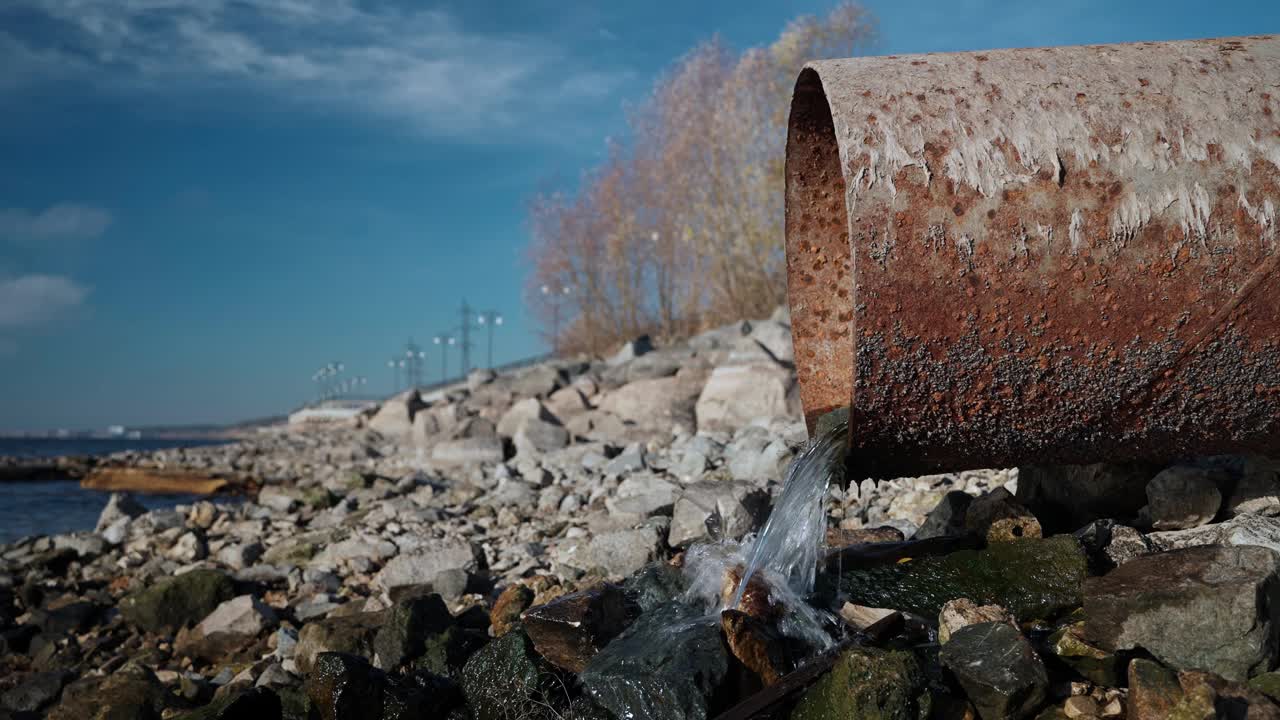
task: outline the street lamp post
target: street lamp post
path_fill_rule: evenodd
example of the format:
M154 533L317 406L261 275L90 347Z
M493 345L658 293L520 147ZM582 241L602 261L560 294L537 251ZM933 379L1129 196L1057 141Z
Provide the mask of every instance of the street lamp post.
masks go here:
M441 360L441 382L443 383L447 378L447 348L456 344L456 338L451 335L444 334L433 337L433 343L440 346Z
M503 316L495 311L486 311L477 314L477 323L486 327L487 333L487 367L492 369L493 365L493 359L492 355L493 345L493 334L495 326L499 326L503 324Z
M559 334L561 303L566 297L572 293L572 286L564 285L553 286L545 284L540 287L541 293L551 299L553 314L553 354L559 354Z

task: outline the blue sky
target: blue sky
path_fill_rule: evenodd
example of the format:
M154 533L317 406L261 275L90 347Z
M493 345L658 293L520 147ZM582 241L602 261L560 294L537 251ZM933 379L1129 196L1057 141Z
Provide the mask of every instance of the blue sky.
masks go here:
M384 361L411 336L420 341L456 325L460 300L507 315L494 352L500 362L544 349L520 304L525 272L525 202L549 181L567 185L600 157L606 138L624 133L624 105L641 99L657 74L684 51L716 32L737 48L770 42L790 17L829 9L824 2L587 2L576 0L424 4L352 0L6 0L0 8L0 411L0 430L230 421L287 411L309 397L313 369L337 358L383 391L392 383ZM1182 38L1280 32L1280 3L1147 1L868 0L882 27L878 54Z

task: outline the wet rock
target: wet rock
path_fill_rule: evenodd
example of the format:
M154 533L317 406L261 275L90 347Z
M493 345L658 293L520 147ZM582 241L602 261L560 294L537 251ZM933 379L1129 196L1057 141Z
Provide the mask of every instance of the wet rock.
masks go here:
M310 672L315 658L323 653L331 652L355 655L371 660L375 655L374 640L385 619L385 612L371 612L332 617L310 622L303 626L298 635L298 642L294 652L294 660L299 670L304 673Z
M97 522L95 530L100 533L122 520L130 520L146 513L146 508L134 499L129 493L112 493Z
M982 623L958 629L940 651L940 661L955 676L982 718L1027 718L1044 702L1048 686L1047 671L1031 645L1018 630L1004 623Z
M1050 652L1065 664L1090 681L1105 687L1114 687L1122 685L1125 677L1125 661L1113 653L1107 652L1088 643L1084 636L1084 623L1081 621L1061 627L1050 636L1048 642Z
M1150 480L1146 488L1150 516L1155 530L1176 530L1200 526L1211 521L1219 511L1222 501L1219 485L1225 482L1225 473L1207 468L1187 466L1175 466L1163 470Z
M544 605L534 607L525 612L523 618L524 629L539 654L552 664L575 673L580 673L599 650L625 628L628 620L628 610L622 589L614 585L603 584L587 590L562 596Z
M857 647L844 653L829 672L802 695L791 716L792 720L835 720L839 718L864 718L868 720L914 720L930 716L932 705L926 677L916 658L909 652Z
M1159 554L1131 560L1105 576L1085 581L1085 640L1108 652L1141 648L1175 669L1209 669L1231 680L1241 680L1276 665L1280 627L1271 617L1269 608L1280 606L1280 555L1266 548L1205 546Z
M375 584L388 591L407 586L429 585L443 594L447 586L452 587L452 583L442 582L450 578L442 577L451 571L474 572L484 568L484 552L476 544L460 540L433 540L425 543L413 552L399 555L390 560L375 577ZM445 599L452 600L456 599L452 594Z
M131 663L105 677L88 677L72 683L64 688L61 700L49 713L48 720L159 720L167 701L167 692L150 669Z
M1041 540L1031 539L993 545L984 550L961 550L944 556L920 557L888 565L857 569L845 568L839 579L839 586L851 602L865 606L906 610L923 616L936 616L948 600L967 598L978 604L996 604L1005 608L1020 620L1049 617L1061 611L1077 607L1081 601L1081 589L1087 570L1087 562L1082 547L1073 536L1063 535Z
M695 409L698 429L702 432L720 430L731 431L747 425L759 417L784 417L789 414L788 395L794 382L794 374L778 365L760 364L745 365L722 365L713 370L697 400Z
M720 613L721 628L730 652L745 668L756 675L765 687L776 684L794 665L785 641L773 624L738 610L725 610Z
M705 481L686 486L675 501L668 541L672 547L684 547L691 543L708 537L708 520L712 522L722 538L737 539L758 529L767 517L769 510L769 494L750 483Z
M515 630L489 643L468 660L461 674L461 686L474 720L506 720L510 718L524 718L539 719L552 717L549 701L554 700L553 676L537 656L529 639L522 630Z
M1033 512L1049 532L1070 532L1098 518L1124 520L1134 517L1147 502L1146 485L1159 469L1148 465L1135 463L1125 464L1100 463L1088 465L1026 466L1018 468L1017 500Z
M177 720L245 720L249 719L278 720L283 716L280 697L273 690L263 687L255 687L241 690L216 700L202 708L175 716Z
M728 671L728 659L717 623L707 622L700 612L673 602L659 606L645 613L590 661L580 678L586 692L600 705L618 716L642 720L679 720L708 717L709 700L723 682Z
M216 609L221 603L231 599L235 596L234 582L228 576L217 570L197 569L183 574L159 580L153 585L126 596L119 605L120 612L127 621L149 632L160 632L167 629L171 630L202 620Z
M11 689L0 695L0 708L14 712L26 712L33 713L56 700L68 678L64 671L50 671L33 674Z
M987 539L989 543L1006 542L1026 538L1041 538L1043 534L1039 521L1028 509L1016 501L1011 493L1005 488L1001 487L973 500L965 513L965 529Z
M938 623L938 640L940 644L945 644L953 633L963 627L986 622L1003 622L1017 628L1016 620L1003 608L997 605L978 605L964 597L946 602L940 611Z
M397 682L373 667L364 658L340 653L323 653L317 657L315 667L304 686L314 717L323 720L408 720L425 716L427 710L441 710L438 697L432 697L422 689Z
M387 611L385 622L374 637L375 666L385 670L396 669L422 655L428 639L445 631L453 624L454 619L443 599L437 594L413 596L399 600Z
M687 581L681 570L665 562L655 562L647 565L638 572L627 578L622 585L626 599L643 613L676 599L688 589Z

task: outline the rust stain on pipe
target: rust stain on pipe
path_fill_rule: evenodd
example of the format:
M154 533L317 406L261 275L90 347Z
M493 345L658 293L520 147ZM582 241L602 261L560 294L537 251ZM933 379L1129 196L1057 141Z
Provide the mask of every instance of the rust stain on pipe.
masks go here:
M1207 453L1280 450L1280 35L1193 41L862 58L811 63L800 73L792 103L786 161L786 251L796 359L807 422L847 405L857 473L874 477L1029 463L1077 463L1108 459L1167 459Z

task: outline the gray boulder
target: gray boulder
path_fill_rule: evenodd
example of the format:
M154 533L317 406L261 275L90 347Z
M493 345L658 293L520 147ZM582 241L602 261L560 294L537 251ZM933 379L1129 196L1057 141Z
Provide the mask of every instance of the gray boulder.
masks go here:
M498 463L503 461L505 453L501 439L495 436L480 436L478 437L466 437L438 443L433 447L431 456L434 463L448 466L487 463Z
M409 390L387 400L368 421L367 426L385 436L395 439L407 439L411 433L414 415L424 406L416 390Z
M757 418L785 417L792 413L787 399L794 382L794 374L778 365L754 364L719 366L712 372L696 402L695 410L698 430L703 431L725 430L732 431L749 424Z
M1273 667L1280 656L1280 627L1270 610L1280 605L1280 554L1266 548L1252 546L1230 547L1206 546L1155 554L1133 559L1104 576L1086 579L1084 592L1085 638L1089 643L1109 652L1142 648L1167 665L1180 670L1206 670L1238 682Z
M1225 473L1212 469L1188 466L1174 466L1160 472L1148 482L1146 489L1150 515L1153 527L1158 530L1176 530L1199 526L1209 522L1216 516L1223 500L1218 486L1225 482Z
M769 513L769 494L747 482L727 482L705 481L686 486L675 501L668 542L671 547L684 547L692 542L707 538L710 531L719 532L723 538L737 539L758 528Z

